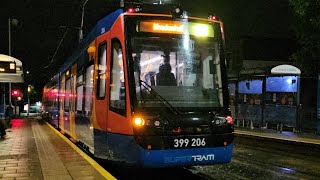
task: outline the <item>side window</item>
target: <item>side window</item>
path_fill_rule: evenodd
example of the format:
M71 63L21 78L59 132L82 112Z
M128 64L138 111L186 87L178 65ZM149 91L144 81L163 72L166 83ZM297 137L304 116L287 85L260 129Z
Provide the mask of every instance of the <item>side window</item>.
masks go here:
M106 76L105 77L106 73L106 42L101 42L98 49L98 72L97 89L97 99L103 99L105 98Z
M83 75L79 75L77 79L77 93L76 98L78 99L76 100L77 104L76 107L76 111L82 111L83 101Z
M66 80L65 89L66 87L65 91L65 95L64 99L65 97L65 101L64 108L67 113L70 109L70 101L71 103L70 99L71 95L70 97L71 93L71 81L70 77Z
M89 115L91 113L92 101L93 83L93 65L90 65L90 66L86 68L85 75L85 82L84 89L85 87L84 104L84 111L85 115Z
M125 85L124 63L122 50L120 42L117 40L113 40L112 43L112 52L110 76L110 110L111 110L123 116L126 116L126 106Z
M65 98L64 99L65 95L65 75L62 75L61 78L61 86L59 88L59 92L62 97L61 98L60 100L59 98L59 104L61 109L64 110L64 106Z

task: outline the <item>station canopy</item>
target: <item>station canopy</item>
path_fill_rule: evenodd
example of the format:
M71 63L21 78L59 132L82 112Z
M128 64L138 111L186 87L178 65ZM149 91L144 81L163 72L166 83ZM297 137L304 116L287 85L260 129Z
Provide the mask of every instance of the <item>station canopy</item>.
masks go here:
M24 83L23 74L22 62L14 57L2 54L0 54L0 83L4 82L19 83Z

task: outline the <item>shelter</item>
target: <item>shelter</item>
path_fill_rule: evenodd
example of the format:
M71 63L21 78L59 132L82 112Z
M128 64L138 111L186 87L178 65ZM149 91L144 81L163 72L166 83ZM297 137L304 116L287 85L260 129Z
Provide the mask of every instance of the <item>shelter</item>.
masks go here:
M267 73L265 72L259 75L246 76L230 83L229 87L231 99L231 109L238 125L240 119L243 123L243 127L245 121L253 126L254 124L260 127L265 127L269 124L273 124L283 126L292 127L295 129L299 124L299 106L300 102L299 95L300 97L299 88L301 71L297 68L291 65L285 65L287 64L274 67Z
M0 83L9 83L7 82L16 83L24 83L23 74L22 62L14 57L2 54L0 54ZM12 66L10 69L10 63L16 64L15 65L15 70L12 69Z
M0 54L0 76L1 90L0 103L0 115L3 115L5 111L6 100L6 96L9 96L10 94L11 83L24 83L23 74L22 62L14 57L2 54ZM6 90L6 83L10 84L8 90Z

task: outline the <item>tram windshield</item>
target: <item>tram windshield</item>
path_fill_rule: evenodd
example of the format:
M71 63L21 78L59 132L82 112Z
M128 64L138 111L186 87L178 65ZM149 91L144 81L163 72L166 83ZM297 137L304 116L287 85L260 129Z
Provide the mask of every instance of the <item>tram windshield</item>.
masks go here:
M134 64L135 87L138 106L145 107L158 107L163 105L163 101L171 107L180 109L187 108L210 108L222 106L222 88L220 62L219 48L219 44L212 32L212 37L206 36L199 36L189 33L176 34L174 33L151 33L137 32L130 35L130 41L132 49L132 57ZM213 27L209 28L213 31Z

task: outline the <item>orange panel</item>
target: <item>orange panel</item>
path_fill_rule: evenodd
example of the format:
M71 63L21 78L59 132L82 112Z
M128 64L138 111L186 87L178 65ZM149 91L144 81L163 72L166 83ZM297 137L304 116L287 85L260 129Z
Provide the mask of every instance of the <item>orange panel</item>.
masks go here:
M126 107L127 111L126 116L128 117L124 117L114 112L109 110L108 115L108 120L107 131L115 133L126 134L131 135L133 134L133 130L131 118L131 110L129 94L129 90L128 85L129 87L128 78L128 73L126 58L126 48L124 45L124 16L122 15L118 17L118 18L115 22L110 31L110 39L116 38L120 40L122 47L124 62L125 79L126 93ZM109 56L111 57L111 53ZM109 91L109 87L107 90Z
M95 66L95 71L94 71L96 75L94 76L95 78L94 87L94 97L93 95L94 100L93 113L95 114L94 121L95 122L96 122L94 127L97 129L104 130L106 131L107 127L107 123L108 107L109 103L108 102L109 97L107 92L106 93L105 98L102 100L97 99L96 96L98 73L97 75L98 69L98 51L100 43L105 42L103 41L107 42L107 58L109 57L109 55L110 43L108 42L107 41L109 36L109 33L106 33L102 35L98 37L97 37L95 46L96 48L96 54L94 62ZM110 83L109 82L109 79L106 75L105 80L106 78L106 84ZM107 68L106 73L107 74L109 74L109 68ZM109 63L107 62L107 67L109 67L108 65ZM106 58L105 61L107 61L108 60ZM107 91L107 87L106 86L106 91Z

